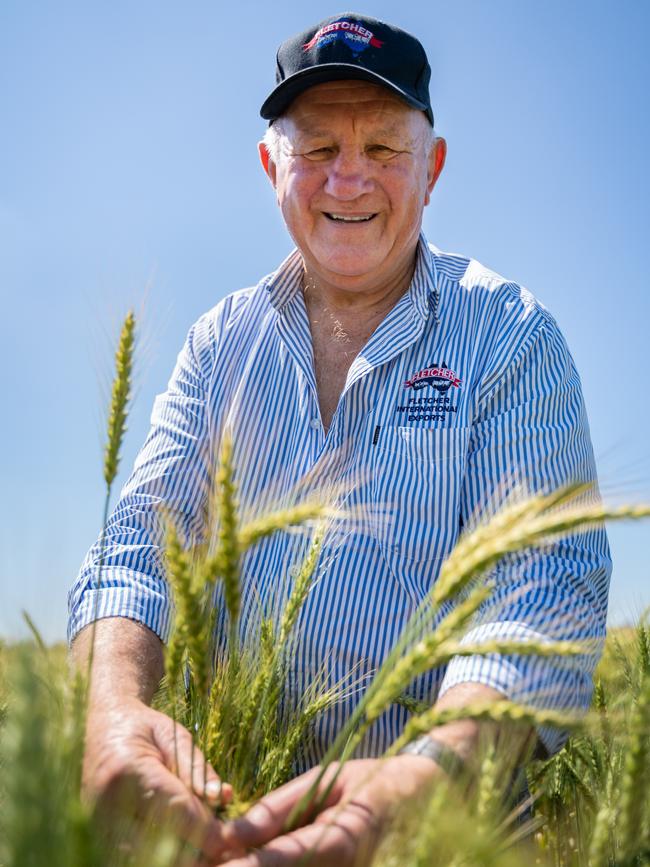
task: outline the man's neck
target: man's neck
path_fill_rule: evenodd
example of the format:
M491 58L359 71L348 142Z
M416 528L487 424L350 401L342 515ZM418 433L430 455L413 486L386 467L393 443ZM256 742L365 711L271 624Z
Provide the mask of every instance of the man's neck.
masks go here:
M398 270L384 277L380 281L366 285L355 285L353 280L336 282L325 279L322 275L315 273L306 263L303 278L303 289L307 308L327 310L348 320L361 322L380 319L385 316L408 289L411 283L415 267L415 255Z
M322 423L327 431L339 400L351 364L378 326L408 289L413 275L415 258L400 274L394 274L382 285L350 291L327 283L314 277L305 269L303 289L311 334L315 377Z

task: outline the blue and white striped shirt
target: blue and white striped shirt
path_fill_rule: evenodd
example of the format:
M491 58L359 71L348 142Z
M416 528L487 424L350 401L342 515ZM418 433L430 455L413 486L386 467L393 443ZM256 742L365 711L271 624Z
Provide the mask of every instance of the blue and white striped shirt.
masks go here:
M554 318L529 292L466 258L441 252L421 236L412 283L353 362L327 435L321 424L313 364L310 331L301 285L303 262L297 250L255 287L231 294L192 326L165 393L155 399L150 432L108 524L100 587L98 583L98 543L90 550L70 594L69 641L94 617L121 616L141 621L166 641L170 632L171 610L161 557L160 503L175 515L186 538L202 539L206 497L223 430L232 432L240 507L248 517L298 501L327 486L344 491L347 512L357 516L353 525L326 538L315 579L301 614L286 684L286 697L297 699L317 675L329 686L351 676L367 680L387 655L412 612L434 583L461 530L498 506L515 485L530 492L550 489L575 480L595 480L595 468L578 373ZM610 562L604 528L594 528L550 544L535 553L508 557L497 569L494 596L467 637L473 641L500 636L600 641L604 635ZM518 656L454 658L445 670L431 670L412 682L408 695L429 703L456 683L485 683L512 698L547 707L576 709L588 706L597 652L568 660ZM250 550L242 562L242 636L262 609L288 589L306 547L304 532L276 533ZM298 772L317 764L359 698L359 686L319 718ZM399 736L409 712L395 703L373 725L355 755L378 756ZM560 747L563 733L541 730L542 739L551 753ZM224 606L220 605L216 640L225 643Z

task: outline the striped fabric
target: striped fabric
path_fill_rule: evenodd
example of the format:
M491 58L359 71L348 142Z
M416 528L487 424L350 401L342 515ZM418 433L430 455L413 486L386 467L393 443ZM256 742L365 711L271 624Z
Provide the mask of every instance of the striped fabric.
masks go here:
M151 430L107 527L104 565L98 575L98 543L90 550L69 596L69 641L95 617L122 616L143 622L166 641L172 617L161 561L160 504L173 513L186 539L203 539L207 488L224 430L233 434L240 505L247 518L317 493L340 498L350 518L328 532L314 583L299 619L283 700L294 704L312 681L347 686L343 699L317 720L296 774L318 763L370 677L388 653L415 608L430 589L459 534L521 491L547 490L571 481L595 479L595 469L578 374L556 322L532 295L469 259L441 252L421 237L411 286L374 333L349 370L344 391L326 436L321 423L313 368L309 326L301 287L302 261L297 250L257 286L230 295L192 326L165 393L155 398ZM496 570L494 595L466 638L473 641L501 636L589 640L594 651L570 660L515 656L457 657L443 670L429 671L412 682L409 696L429 703L456 683L475 682L492 686L512 698L545 707L576 709L589 705L593 671L604 637L610 560L604 528L569 536L530 554L509 556ZM250 634L260 613L278 610L309 542L304 531L276 534L252 548L243 561L242 637ZM355 754L360 757L380 755L400 733L409 713L396 703L372 727ZM557 751L564 737L560 731L539 731L549 752ZM217 642L222 651L227 629L218 588Z

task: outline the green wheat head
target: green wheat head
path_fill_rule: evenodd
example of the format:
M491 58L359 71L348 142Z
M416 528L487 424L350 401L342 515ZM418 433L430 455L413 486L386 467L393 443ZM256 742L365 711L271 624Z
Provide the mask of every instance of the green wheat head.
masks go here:
M133 312L129 311L122 325L115 357L115 375L113 383L109 410L108 427L108 435L104 458L104 479L108 488L110 488L118 471L120 450L126 427L127 412L131 389L131 383L135 337L135 317Z

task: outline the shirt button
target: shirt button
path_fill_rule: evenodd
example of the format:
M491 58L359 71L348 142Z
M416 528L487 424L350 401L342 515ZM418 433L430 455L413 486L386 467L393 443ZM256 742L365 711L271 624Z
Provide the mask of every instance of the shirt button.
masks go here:
M313 417L310 422L310 426L315 430L320 428L320 421L317 417Z

